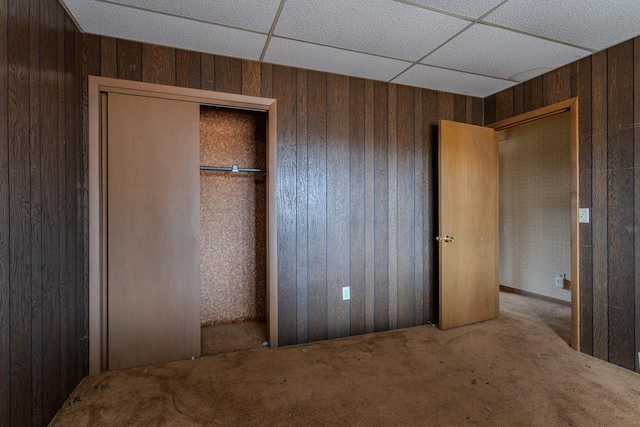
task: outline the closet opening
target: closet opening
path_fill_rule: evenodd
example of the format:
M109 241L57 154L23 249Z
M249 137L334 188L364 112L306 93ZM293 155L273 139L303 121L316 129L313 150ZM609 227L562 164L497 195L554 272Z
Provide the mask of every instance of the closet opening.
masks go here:
M202 356L241 350L255 349L268 346L267 313L267 112L200 105L200 302L201 344Z

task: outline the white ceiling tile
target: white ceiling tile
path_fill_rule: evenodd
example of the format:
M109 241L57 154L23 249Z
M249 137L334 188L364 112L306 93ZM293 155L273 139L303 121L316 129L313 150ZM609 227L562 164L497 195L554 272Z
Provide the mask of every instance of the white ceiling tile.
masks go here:
M411 63L386 58L317 45L292 40L273 37L270 42L265 58L266 62L286 65L290 66L334 73L378 80L387 81L395 76L408 67Z
M640 34L640 1L636 0L515 0L511 0L484 19L487 21L584 47L598 50L606 48L634 37Z
M129 5L155 11L234 27L268 33L271 27L281 0L191 0L187 1L165 0L110 0L111 2L125 5Z
M100 2L81 0L65 0L66 5L84 32L104 35L126 39L208 53L258 60L268 36L259 34L171 16Z
M416 61L464 28L470 23L464 20L402 3L385 0L287 0L275 30L276 35L342 48L407 60Z
M470 72L505 79L511 79L517 81L522 81L571 62L590 54L588 51L502 29L480 24L476 24L426 58L423 62L427 64Z
M402 84L436 90L484 98L495 93L513 86L518 83L497 79L433 67L418 64L405 72L393 81Z
M462 15L476 19L483 15L501 3L503 0L477 0L473 1L465 0L409 0L413 3L419 4Z

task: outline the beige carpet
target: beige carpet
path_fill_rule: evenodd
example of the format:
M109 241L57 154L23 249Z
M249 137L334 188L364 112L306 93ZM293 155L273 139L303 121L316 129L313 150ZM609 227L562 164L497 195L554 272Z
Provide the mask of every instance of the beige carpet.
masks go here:
M260 426L352 425L445 426L485 425L492 426L640 426L640 375L571 350L563 338L569 331L569 309L511 294L501 294L501 316L496 320L443 332L428 326L273 350L260 349L207 356L194 361L184 361L107 373L83 380L52 423L59 426L146 425L197 426L203 425ZM81 398L70 406L71 398Z

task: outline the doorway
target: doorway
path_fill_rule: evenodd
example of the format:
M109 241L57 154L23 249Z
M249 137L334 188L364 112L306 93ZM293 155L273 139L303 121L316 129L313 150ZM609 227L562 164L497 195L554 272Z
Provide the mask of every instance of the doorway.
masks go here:
M119 234L131 245L130 256L123 260L128 266L137 266L136 257L142 257L149 266L147 273L170 266L173 272L178 272L195 262L197 275L188 275L189 280L172 279L167 282L166 290L186 286L193 287L199 300L199 256L170 256L170 264L157 259L151 249L141 252L135 250L136 245L146 245L166 257L174 249L169 247L175 239L184 240L185 233L172 231L172 225L180 224L181 218L169 219L169 215L185 209L196 218L196 234L189 237L190 247L198 248L199 230L198 223L199 203L192 203L196 208L170 203L165 206L158 206L155 186L181 179L180 169L172 168L172 161L181 161L185 154L179 149L181 144L188 144L184 151L195 152L194 162L189 161L189 176L195 176L195 185L187 187L198 202L198 125L201 105L211 105L228 108L258 111L263 115L265 141L264 146L266 171L263 186L265 211L264 220L264 250L266 255L263 267L266 333L270 347L278 347L277 304L277 226L276 197L277 167L276 150L277 130L276 101L272 99L89 76L88 103L88 211L89 239L88 243L89 265L89 375L96 375L109 368L111 338L108 328L112 322L110 308L110 272L121 271L119 266L113 264L113 254L109 252L109 225L118 218L111 215L109 200L114 197L113 190L109 194L110 172L115 167L134 175L140 169L134 165L120 165L111 157L109 148L110 98L142 99L154 105L179 103L194 114L189 115L193 120L196 138L184 138L161 134L173 151L157 152L152 139L143 132L141 138L150 140L146 150L131 158L143 159L148 170L161 176L153 180L150 173L143 186L137 176L121 186L132 199L152 203L152 208L140 209L139 221L129 228L137 231L135 241L124 231ZM155 287L147 292L139 289L138 305L131 305L130 313L144 312L146 316L152 326L154 316L160 318L170 313L181 311L183 307L164 294L163 304L156 304L156 311L151 310L157 297ZM196 322L174 322L174 328L184 334L200 333L199 304L193 304ZM140 126L131 125L131 129L137 129L157 115L136 114ZM140 335L136 322L123 318L127 329ZM138 283L126 275L128 283L120 287L126 292ZM175 120L170 117L159 124L173 126L186 120ZM158 235L169 237L163 244L152 244ZM167 185L163 195L177 195ZM140 346L140 353L154 351L145 346ZM162 232L158 234L152 224L160 224ZM136 137L124 146L138 143ZM142 111L137 105L131 111L138 113ZM156 160L162 160L164 165L156 166ZM145 282L153 283L145 274ZM126 114L121 120L130 120ZM138 358L143 365L146 359Z

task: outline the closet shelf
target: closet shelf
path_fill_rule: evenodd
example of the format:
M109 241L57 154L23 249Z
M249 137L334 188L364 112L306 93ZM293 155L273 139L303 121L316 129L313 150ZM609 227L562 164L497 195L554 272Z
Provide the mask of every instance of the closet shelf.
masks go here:
M216 166L200 166L200 171L220 171L224 172L245 173L265 173L269 172L265 169L249 168L239 168L237 164L235 164L230 167Z

